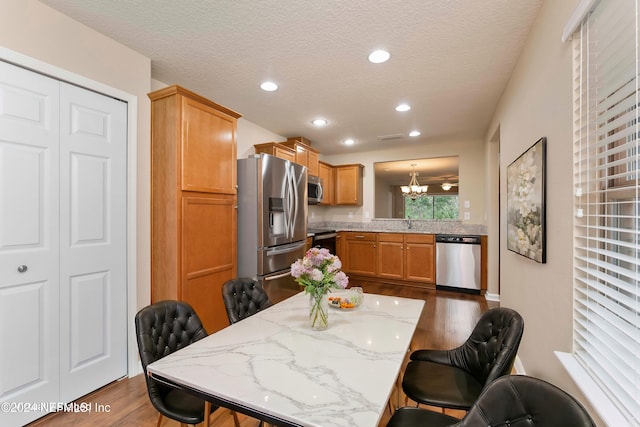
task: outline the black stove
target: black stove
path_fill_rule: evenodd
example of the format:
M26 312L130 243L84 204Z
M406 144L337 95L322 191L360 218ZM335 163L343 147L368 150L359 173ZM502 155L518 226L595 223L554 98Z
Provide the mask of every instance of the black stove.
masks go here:
M319 247L328 249L332 254L336 254L336 237L337 235L336 230L315 228L307 228L307 233L312 235L312 247Z

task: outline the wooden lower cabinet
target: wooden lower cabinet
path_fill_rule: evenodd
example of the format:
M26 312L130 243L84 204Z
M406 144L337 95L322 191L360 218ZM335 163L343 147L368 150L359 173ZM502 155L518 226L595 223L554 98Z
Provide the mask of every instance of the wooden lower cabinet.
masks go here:
M236 259L237 254L236 239L233 233L220 233L220 229L236 230L236 197L212 194L194 194L182 198L182 274L181 299L192 305L209 333L222 329L229 324L222 298L222 284L237 276Z
M346 232L342 232L338 231L336 234L336 254L340 259L343 265L342 269L346 271L344 266L346 261Z
M357 275L368 276L376 276L377 272L376 261L377 257L376 253L377 249L377 233L373 233L345 232L344 235L344 240L345 256L343 262L343 268L346 272Z
M368 276L385 281L418 285L435 285L435 236L430 234L380 233L367 233L345 232L344 242L346 255L346 262L343 261L345 273L360 276Z
M428 283L435 283L436 279L435 274L435 235L417 234L405 234L405 270L404 279L410 281Z
M221 293L222 284L237 276L236 256L237 248L235 233L223 233L219 230L236 230L236 195L231 195L183 192L179 200L179 223L163 223L154 220L152 231L152 302L164 300L181 300L190 304L201 319L208 333L212 333L229 325Z
M379 233L378 238L378 249L377 253L378 263L378 277L392 279L403 280L405 275L404 238L404 234L388 233Z

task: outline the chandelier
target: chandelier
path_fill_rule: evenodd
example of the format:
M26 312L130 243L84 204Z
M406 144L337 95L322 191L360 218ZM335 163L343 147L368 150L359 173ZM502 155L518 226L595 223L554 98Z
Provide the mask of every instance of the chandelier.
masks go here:
M428 185L421 186L418 182L417 178L418 174L415 170L416 164L412 164L413 171L409 174L411 178L409 185L401 186L401 190L404 196L415 200L419 197L426 196Z

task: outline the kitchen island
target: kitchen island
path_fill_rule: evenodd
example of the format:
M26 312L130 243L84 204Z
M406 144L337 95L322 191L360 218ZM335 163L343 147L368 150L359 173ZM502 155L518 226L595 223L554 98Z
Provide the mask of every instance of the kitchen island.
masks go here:
M315 331L310 328L308 316L309 295L300 293L163 358L148 366L149 374L159 381L191 392L214 403L280 426L331 427L369 427L378 425L395 384L424 306L424 300L365 294L362 305L352 310L330 309L328 330Z

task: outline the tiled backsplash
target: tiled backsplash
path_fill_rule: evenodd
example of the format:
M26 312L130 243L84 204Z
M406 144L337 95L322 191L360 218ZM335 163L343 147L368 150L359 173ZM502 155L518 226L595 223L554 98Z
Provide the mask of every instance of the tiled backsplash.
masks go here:
M373 219L369 222L326 221L322 222L310 222L309 227L317 228L334 229L340 231L359 231L382 232L407 232L437 234L460 234L483 235L487 235L487 226L478 224L464 224L460 221L450 220L417 220L395 219Z

